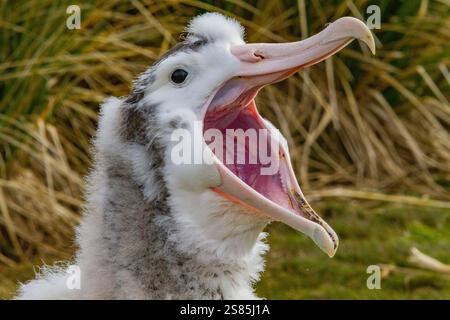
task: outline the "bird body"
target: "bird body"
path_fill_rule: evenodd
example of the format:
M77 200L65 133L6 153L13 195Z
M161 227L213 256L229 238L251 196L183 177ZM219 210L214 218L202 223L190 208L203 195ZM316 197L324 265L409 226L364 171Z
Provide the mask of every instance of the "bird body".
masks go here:
M298 69L299 61L286 60L289 72L280 72L279 59L271 60L271 54L280 55L279 47L245 45L242 27L235 21L216 14L206 14L194 19L189 26L187 38L168 52L137 79L129 96L122 99L110 98L102 105L97 134L94 140L94 165L88 178L85 214L77 230L76 242L79 248L72 263L80 269L80 288L69 288L68 266L44 267L36 279L21 286L18 299L255 299L254 286L264 268L263 254L268 250L263 229L272 220L280 220L307 234L331 257L337 248L337 238L332 230L306 203L292 173L285 139L280 137L282 164L274 179L255 176L251 180L260 182L253 186L242 173L252 172L249 167L226 167L208 147L206 155L213 163L181 164L173 162L173 131L179 129L193 130L194 124L203 119L202 125L224 130L228 126L254 126L267 129L272 136L279 131L258 115L253 99L261 86L281 80ZM346 33L345 44L350 33L344 28L353 23L356 29L362 27L354 22L346 21L337 26ZM207 145L201 136L191 141L192 145ZM333 41L341 41L334 33L326 31ZM260 62L262 54L267 61ZM227 117L221 116L224 109Z

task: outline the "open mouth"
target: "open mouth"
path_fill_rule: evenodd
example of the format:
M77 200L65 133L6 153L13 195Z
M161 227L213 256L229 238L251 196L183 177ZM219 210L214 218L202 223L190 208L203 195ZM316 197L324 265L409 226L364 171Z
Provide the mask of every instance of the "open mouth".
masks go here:
M255 96L262 87L285 79L300 69L317 63L334 54L356 38L366 43L373 52L374 48L373 38L367 27L359 20L352 18L341 18L316 35L303 41L284 44L247 44L232 46L230 51L239 61L237 70L233 77L225 82L211 97L203 109L203 130L205 142L217 158L216 164L223 184L212 189L228 199L258 212L273 220L279 220L306 234L325 252L331 257L335 254L338 244L338 237L331 227L313 210L306 200L294 173L288 152L277 130L260 116L255 103ZM221 133L211 138L208 134L211 130ZM222 140L218 144L217 137Z
M217 158L226 169L243 183L272 203L289 211L293 214L320 225L326 230L332 242L332 250L336 251L338 244L338 239L335 233L319 216L309 205L301 191L290 164L289 156L274 131L268 128L265 121L258 112L254 99L260 87L251 88L237 96L236 100L224 105L216 104L223 99L220 89L213 99L206 112L204 119L204 133L212 129L220 131L221 135L215 135L213 139L208 139L205 133L205 141L208 146L218 142L213 140L220 136L223 140L218 144L223 149L211 148ZM232 201L258 211L262 211L245 201L231 195L215 190ZM221 88L230 91L233 84L239 83L239 79L233 79ZM270 215L266 214L267 218L272 219Z

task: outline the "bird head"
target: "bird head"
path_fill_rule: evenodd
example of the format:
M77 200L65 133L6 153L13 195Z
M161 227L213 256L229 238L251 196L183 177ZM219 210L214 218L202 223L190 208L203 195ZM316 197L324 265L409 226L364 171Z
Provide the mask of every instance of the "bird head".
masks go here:
M375 46L372 34L362 21L349 17L344 17L330 24L321 32L302 41L287 43L246 43L243 38L243 30L239 23L216 13L208 13L193 19L187 28L185 38L167 53L135 82L135 96L141 94L141 103L158 107L155 120L173 134L162 137L170 147L166 157L167 177L172 188L188 193L213 195L225 203L241 208L241 214L257 220L280 221L307 235L330 257L335 254L338 244L338 237L331 227L313 210L306 200L292 167L286 140L272 124L261 117L255 103L255 97L260 89L267 85L282 81L300 70L318 63L333 55L355 39L361 40L374 52ZM193 205L179 200L175 205L181 208ZM237 133L244 133L244 138L240 139ZM183 137L184 141L178 140L173 137Z

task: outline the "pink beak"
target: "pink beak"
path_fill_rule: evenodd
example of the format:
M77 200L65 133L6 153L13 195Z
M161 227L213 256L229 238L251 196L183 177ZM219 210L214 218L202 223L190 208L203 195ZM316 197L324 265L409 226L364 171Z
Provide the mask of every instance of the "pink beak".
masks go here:
M344 17L331 24L320 33L302 41L282 44L268 44L264 43L235 45L230 48L231 52L239 61L239 67L233 77L218 90L208 105L204 121L205 129L216 128L223 130L230 128L248 128L263 129L268 127L257 111L254 99L259 89L268 84L283 80L302 68L321 62L349 44L353 39L358 39L367 44L373 54L376 50L372 34L365 24L356 18ZM332 258L338 248L338 237L331 227L317 215L305 199L291 165L289 154L281 145L278 153L279 169L274 176L254 176L254 167L230 165L219 159L217 165L222 181L220 186L213 188L216 192L230 200L252 209L269 218L283 222L307 235L325 252Z
M231 48L231 53L241 61L241 66L236 76L253 76L271 74L284 71L295 70L313 65L326 59L346 46L354 39L358 39L366 43L373 54L375 54L375 44L373 36L367 26L361 21L355 18L349 17L344 17L331 24L321 32L307 39L301 41L288 43L261 43L236 45Z

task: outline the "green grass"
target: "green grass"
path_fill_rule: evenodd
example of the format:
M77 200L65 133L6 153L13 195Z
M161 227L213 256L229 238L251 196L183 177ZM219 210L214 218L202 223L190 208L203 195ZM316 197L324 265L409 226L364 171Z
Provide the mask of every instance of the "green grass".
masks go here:
M450 263L448 252L450 245L450 210L431 210L425 209L385 207L369 209L345 201L326 205L321 211L340 237L340 246L337 253L333 259L328 258L306 237L279 223L269 226L270 235L269 240L271 247L267 261L267 269L257 289L258 295L273 299L450 299L450 276L425 270L419 269L407 262L410 248L414 246L445 263ZM382 277L380 290L369 290L366 285L367 277L367 266L376 264L395 265L398 269Z
M331 260L317 248L309 238L280 223L272 224L269 228L271 249L267 257L267 267L257 288L258 295L271 299L450 299L450 275L420 269L408 262L409 249L414 246L429 255L445 263L450 263L448 252L450 245L450 210L422 209L402 207L388 207L366 208L359 204L344 201L329 203L321 207L322 214L340 236L340 247L335 257ZM33 264L23 264L16 268L6 267L0 268L0 298L12 298L17 287L17 281L25 281L33 277ZM382 277L380 290L369 290L366 286L367 275L366 268L372 264L395 265L397 269Z

